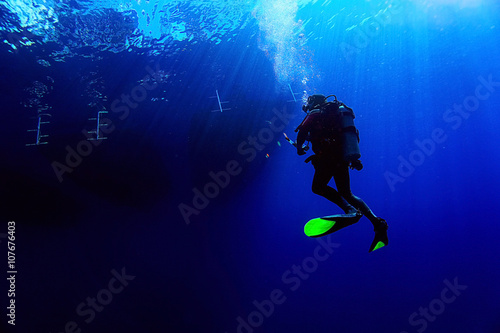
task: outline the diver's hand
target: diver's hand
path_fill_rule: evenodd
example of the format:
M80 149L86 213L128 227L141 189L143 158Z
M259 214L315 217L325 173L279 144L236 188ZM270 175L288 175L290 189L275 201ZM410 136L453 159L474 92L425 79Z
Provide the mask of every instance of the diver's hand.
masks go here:
M301 147L299 148L297 148L297 152L299 156L305 155L306 153L305 149Z

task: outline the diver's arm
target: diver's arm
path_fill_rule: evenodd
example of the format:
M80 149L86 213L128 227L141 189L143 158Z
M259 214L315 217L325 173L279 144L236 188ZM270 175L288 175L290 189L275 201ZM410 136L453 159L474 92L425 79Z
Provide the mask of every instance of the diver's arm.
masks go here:
M301 130L298 132L296 146L298 155L304 155L305 153L305 149L304 151L303 144L304 144L306 140L308 135L308 131L304 130Z
M317 118L317 114L313 113L309 113L298 128L297 140L295 145L297 149L297 153L300 155L304 155L305 154L305 150L303 146L309 135L310 130L313 125L314 122Z
M300 126L298 128L297 140L295 144L295 145L297 149L297 153L300 155L304 155L305 153L303 146L308 137L310 129L312 122L312 118L315 118L311 115L308 115L304 120Z

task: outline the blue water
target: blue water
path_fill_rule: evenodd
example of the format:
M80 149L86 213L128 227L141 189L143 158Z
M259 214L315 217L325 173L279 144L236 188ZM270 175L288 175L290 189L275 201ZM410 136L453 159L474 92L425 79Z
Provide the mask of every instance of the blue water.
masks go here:
M0 247L3 252L2 332L347 332L404 333L423 332L500 333L499 203L500 49L500 6L495 0L376 1L288 0L182 1L5 1L0 2L1 174ZM389 223L389 246L368 254L374 231L367 219L327 237L315 239L305 237L302 226L313 217L341 213L339 208L310 191L314 171L284 138L283 132L295 140L294 130L303 119L302 101L314 93L333 94L355 111L364 170L351 172L351 190ZM7 271L8 221L15 221L16 295L8 295ZM7 307L15 298L15 322Z

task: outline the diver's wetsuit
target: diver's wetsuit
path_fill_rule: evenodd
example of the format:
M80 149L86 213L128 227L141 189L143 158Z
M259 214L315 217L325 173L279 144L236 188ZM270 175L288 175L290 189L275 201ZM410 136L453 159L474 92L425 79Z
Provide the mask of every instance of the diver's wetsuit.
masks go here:
M362 199L353 195L350 188L349 165L343 158L340 136L341 130L335 122L335 118L327 117L319 110L312 110L304 121L299 127L299 132L297 138L297 143L298 153L301 154L301 148L307 138L311 142L314 155L309 158L311 160L315 170L312 186L313 193L322 196L336 204L346 213L354 213L358 208L376 227L380 223L378 219ZM337 187L337 190L327 185L333 176Z

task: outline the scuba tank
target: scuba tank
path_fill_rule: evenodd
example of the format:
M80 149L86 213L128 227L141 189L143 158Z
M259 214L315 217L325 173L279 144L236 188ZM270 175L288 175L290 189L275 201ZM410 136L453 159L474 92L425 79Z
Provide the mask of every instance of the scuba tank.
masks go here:
M359 146L359 132L355 126L354 121L355 116L353 110L342 104L341 104L339 108L340 120L340 125L342 133L341 136L342 147L344 160L347 162L353 162L357 160L361 157Z
M336 99L332 102L328 102L324 105L332 104L336 107L333 108L340 133L340 138L342 149L343 159L350 164L358 161L361 156L359 146L359 132L355 126L354 121L355 116L353 110L340 101L338 101L336 95L331 95L325 98L325 102L329 97L333 97Z

